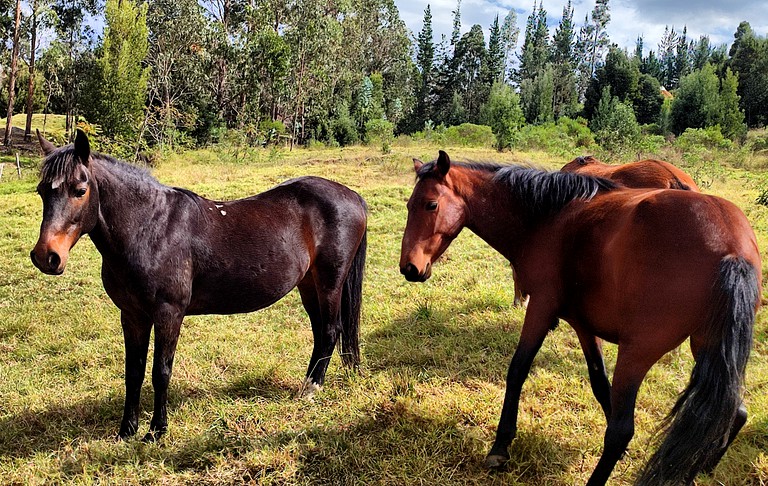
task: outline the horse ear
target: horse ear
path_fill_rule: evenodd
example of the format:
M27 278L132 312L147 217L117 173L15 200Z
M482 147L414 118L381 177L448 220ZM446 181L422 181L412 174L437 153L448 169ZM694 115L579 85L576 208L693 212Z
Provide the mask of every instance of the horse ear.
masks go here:
M439 156L435 165L436 168L441 175L446 175L450 168L450 159L448 155L445 151L439 150Z
M44 138L42 134L40 133L39 129L36 129L36 133L42 150L43 150L44 155L48 155L53 152L56 148L51 142Z
M90 153L90 147L88 139L86 135L82 130L78 129L75 138L74 142L75 156L80 160L83 165L88 166L89 159Z
M416 172L418 172L424 164L421 160L417 158L413 158L414 170Z

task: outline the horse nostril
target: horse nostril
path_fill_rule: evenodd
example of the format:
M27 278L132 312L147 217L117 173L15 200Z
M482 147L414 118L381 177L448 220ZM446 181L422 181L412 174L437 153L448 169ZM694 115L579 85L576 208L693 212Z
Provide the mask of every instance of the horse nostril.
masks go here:
M401 270L401 274L406 276L410 274L413 274L416 270L415 266L411 263L407 263L404 267L401 267L400 272Z
M61 259L58 254L54 252L50 252L48 255L48 259L47 262L50 269L58 269L59 266L61 262Z

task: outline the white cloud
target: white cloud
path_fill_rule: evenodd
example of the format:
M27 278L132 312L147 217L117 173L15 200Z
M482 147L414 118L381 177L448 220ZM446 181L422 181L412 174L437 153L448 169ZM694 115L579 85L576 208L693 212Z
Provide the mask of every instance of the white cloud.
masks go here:
M632 51L638 36L643 36L646 50L656 49L666 26L673 27L679 34L686 26L689 39L696 39L707 34L713 44L729 44L733 39L733 34L741 21L748 20L757 34L768 35L768 1L761 0L700 0L696 2L661 0L612 0L609 4L611 19L608 30L611 41ZM518 27L524 31L526 21L533 5L533 0L463 0L461 7L462 33L466 33L473 24L481 24L488 36L488 30L496 13L501 20L512 7L516 10L518 17ZM449 37L452 31L453 11L456 7L456 0L396 0L401 16L408 26L416 36L422 27L423 14L427 4L431 5L433 31L437 41L442 33ZM552 34L560 19L566 0L544 0L543 8L547 11ZM577 28L583 24L585 16L594 8L594 0L573 0L574 18Z

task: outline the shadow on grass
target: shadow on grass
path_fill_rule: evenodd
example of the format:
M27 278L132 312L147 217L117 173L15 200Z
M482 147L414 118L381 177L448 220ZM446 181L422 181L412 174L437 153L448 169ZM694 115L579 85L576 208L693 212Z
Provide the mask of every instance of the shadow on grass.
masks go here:
M54 405L43 411L25 411L0 419L0 458L18 458L29 457L38 452L51 452L59 450L63 444L76 438L81 441L108 440L116 438L123 412L124 394L116 391L100 399L89 399L66 405ZM207 389L185 386L183 382L172 382L169 391L168 410L178 409L183 402L205 400L215 397L263 398L269 401L279 401L292 398L296 391L293 386L260 376L245 375L221 386ZM147 426L153 409L153 389L146 383L142 390L140 422L137 437L141 437Z
M211 430L187 443L167 458L177 472L203 472L215 462L212 456L226 450L229 465L240 472L243 482L272 480L300 484L486 484L494 479L509 483L510 478L528 485L543 471L552 477L561 474L581 457L581 452L550 438L528 433L518 438L510 449L512 460L505 471L490 473L483 465L487 444L474 427L467 429L451 418L438 419L420 414L402 403L385 399L377 404L365 416L329 427L313 426L267 434L249 436L224 428Z
M499 312L495 301L484 302L477 300L438 309L432 309L422 304L406 316L394 319L389 325L383 326L366 336L366 365L374 371L408 367L418 369L430 376L448 378L453 380L478 379L494 382L503 381L520 337L524 312ZM537 369L545 369L565 374L577 374L587 380L587 370L574 331L562 320L555 333L572 333L575 346L568 351L568 356L558 355L549 344L549 337L544 343L533 364L532 373L536 373ZM463 316L460 321L455 316Z

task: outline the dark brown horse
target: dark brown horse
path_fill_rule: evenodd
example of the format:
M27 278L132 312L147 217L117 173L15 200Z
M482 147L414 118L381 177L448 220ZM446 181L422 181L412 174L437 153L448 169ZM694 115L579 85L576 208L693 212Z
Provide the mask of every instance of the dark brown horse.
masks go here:
M588 484L604 484L634 434L634 405L639 386L652 365L689 337L696 362L689 384L673 408L663 442L642 472L639 484L675 484L691 482L698 472L712 470L747 418L742 399L745 366L751 349L754 318L761 291L761 262L754 234L744 214L729 201L691 191L626 189L607 179L562 172L549 172L514 166L453 164L442 150L437 161L425 164L415 160L417 183L408 202L408 221L403 237L400 270L409 281L423 282L430 277L432 265L465 226L478 235L511 262L530 298L520 338L509 368L505 397L496 439L485 461L490 468L500 467L510 458L507 450L516 433L519 396L533 360L547 334L562 317L576 330L587 362L592 389L607 418L603 453ZM600 340L619 344L612 387L606 375Z
M40 137L45 154L38 191L43 201L43 218L38 242L31 253L32 263L44 273L55 275L63 273L71 249L82 235L87 233L102 256L102 279L106 292L120 310L126 353L125 374L126 392L125 409L118 437L124 439L137 433L140 392L145 373L150 333L154 325L155 340L152 382L155 391L153 417L145 440L154 441L167 430L167 393L181 323L185 315L245 313L268 307L297 286L313 329L314 347L306 375L306 390L311 394L323 384L328 362L340 336L344 364L355 367L359 361L358 341L362 280L366 249L366 204L358 194L340 184L316 177L295 178L259 195L230 202L210 201L189 191L160 184L144 170L91 151L87 137L79 130L73 144L58 149Z
M560 169L564 172L574 172L611 179L625 186L635 188L660 188L690 190L699 192L699 188L691 177L683 171L672 164L664 161L653 159L647 159L628 163L621 165L612 165L606 164L592 156L582 156L574 159Z

